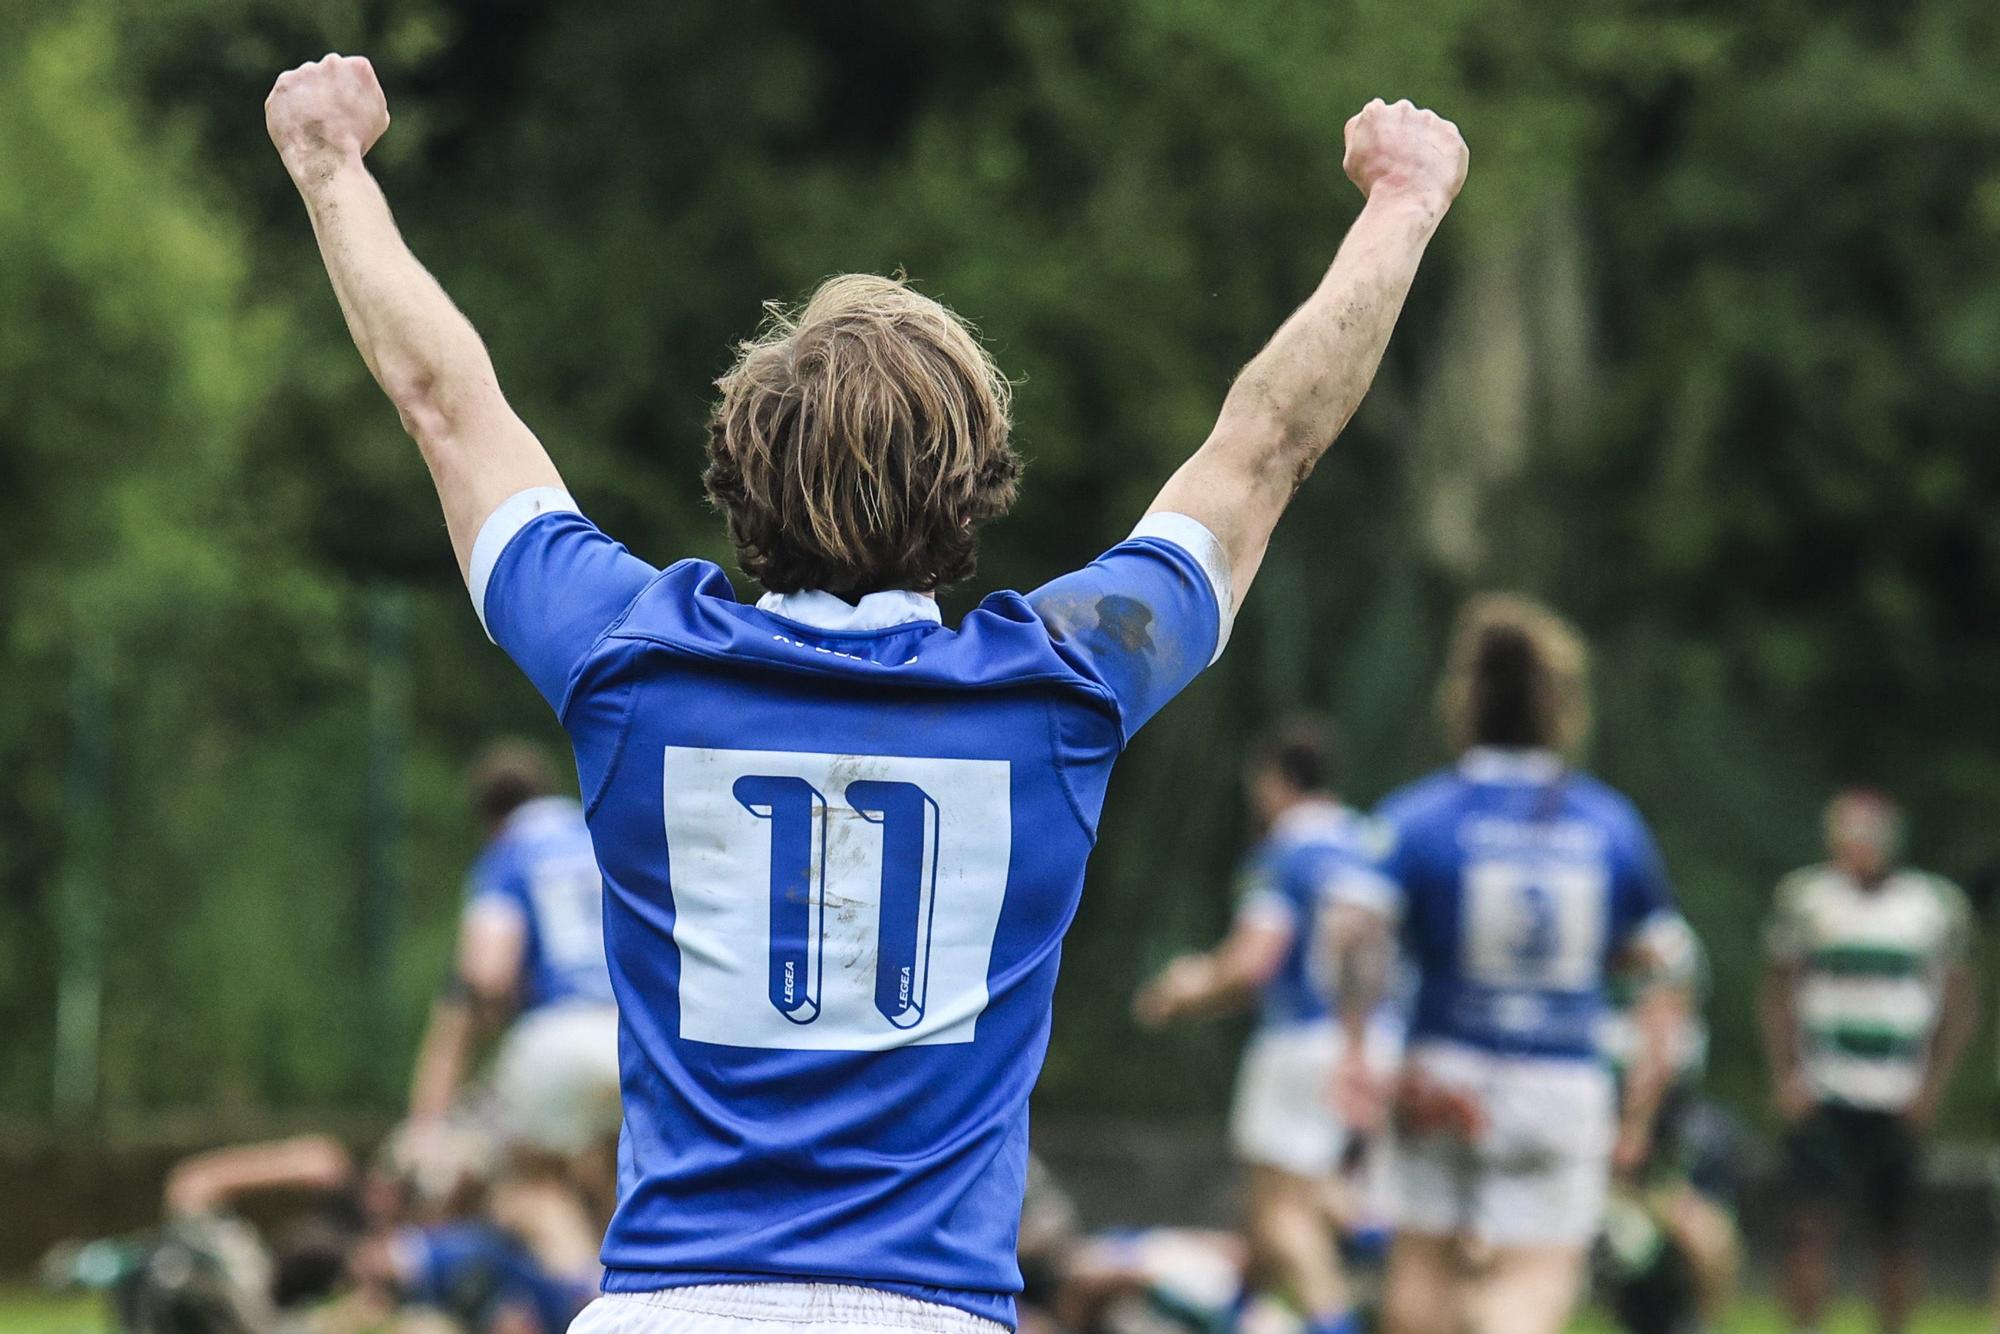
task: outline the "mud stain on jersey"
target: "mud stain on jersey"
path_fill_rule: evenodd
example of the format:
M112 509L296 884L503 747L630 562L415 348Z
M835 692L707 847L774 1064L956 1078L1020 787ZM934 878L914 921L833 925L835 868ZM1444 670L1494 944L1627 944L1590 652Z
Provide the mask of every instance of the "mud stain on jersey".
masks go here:
M1151 607L1136 599L1124 595L1110 594L1099 598L1096 605L1097 627L1112 643L1127 654L1152 653L1157 650L1150 630L1156 617Z

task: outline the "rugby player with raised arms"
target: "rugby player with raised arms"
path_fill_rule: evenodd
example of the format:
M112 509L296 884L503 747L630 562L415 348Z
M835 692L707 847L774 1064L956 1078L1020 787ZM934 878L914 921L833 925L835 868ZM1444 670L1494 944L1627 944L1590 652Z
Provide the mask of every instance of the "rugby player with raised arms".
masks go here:
M1280 514L1365 395L1427 244L1463 183L1468 155L1453 125L1410 104L1373 102L1347 123L1345 169L1367 199L1320 285L1236 380L1215 426L1123 542L1032 594L996 593L948 629L932 595L971 574L978 527L1008 509L1017 488L1005 380L959 318L898 280L837 277L740 347L713 410L705 480L762 599L740 603L720 568L695 559L655 568L583 518L544 447L508 405L481 339L403 243L363 156L389 125L387 103L367 60L332 55L281 76L265 105L270 134L304 199L349 330L427 462L479 620L553 707L571 738L605 891L606 950L619 1007L624 1108L619 1206L604 1243L605 1294L574 1327L583 1331L988 1330L1012 1326L1030 1091L1046 1049L1060 940L1076 908L1112 763L1133 734L1219 653Z

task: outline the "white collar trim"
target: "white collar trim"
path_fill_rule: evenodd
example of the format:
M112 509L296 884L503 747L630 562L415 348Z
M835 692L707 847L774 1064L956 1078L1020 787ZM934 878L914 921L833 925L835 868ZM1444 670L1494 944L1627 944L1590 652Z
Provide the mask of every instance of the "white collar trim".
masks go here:
M1310 795L1290 806L1273 820L1270 831L1274 837L1305 837L1332 832L1344 826L1351 817L1350 811L1337 800L1318 795Z
M866 594L854 604L824 591L802 590L785 593L766 593L756 603L758 610L819 630L833 632L867 632L920 623L942 624L941 612L934 597L908 590L887 590Z
M1552 750L1482 746L1467 750L1461 758L1459 768L1464 778L1477 783L1524 783L1545 784L1553 782L1561 776L1565 767L1562 758Z

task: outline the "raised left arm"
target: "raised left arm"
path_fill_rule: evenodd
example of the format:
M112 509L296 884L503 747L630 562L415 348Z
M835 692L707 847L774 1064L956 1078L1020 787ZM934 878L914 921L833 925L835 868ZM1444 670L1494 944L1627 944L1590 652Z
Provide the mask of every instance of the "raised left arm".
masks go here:
M543 446L505 401L486 347L472 326L401 239L386 199L362 160L389 125L387 102L366 58L330 55L281 75L266 101L267 129L307 206L330 279L357 348L423 454L437 490L462 575L469 569L473 543L484 520L509 496L538 487L562 487L561 478Z
M1626 1068L1613 1165L1621 1174L1637 1170L1650 1151L1659 1109L1674 1076L1674 1042L1692 1018L1692 996L1687 986L1679 980L1659 975L1635 1002L1631 1020L1636 1041Z

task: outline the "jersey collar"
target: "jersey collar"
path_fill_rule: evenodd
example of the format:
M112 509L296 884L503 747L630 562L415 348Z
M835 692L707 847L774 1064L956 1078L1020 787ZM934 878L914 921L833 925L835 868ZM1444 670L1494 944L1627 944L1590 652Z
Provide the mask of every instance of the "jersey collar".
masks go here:
M802 590L785 593L765 593L756 604L759 610L814 629L831 632L858 632L875 631L921 623L942 624L941 612L934 597L908 590L889 590L870 593L853 603L824 591Z
M1343 804L1331 798L1315 795L1302 799L1282 812L1271 822L1270 833L1273 838L1303 838L1335 832L1346 824L1351 814Z
M577 803L571 799L560 795L549 795L530 799L520 804L501 821L500 832L509 832L545 820L568 817L579 808Z
M1466 751L1459 761L1460 774L1470 782L1489 784L1547 784L1556 781L1564 771L1564 761L1554 750L1481 746Z

